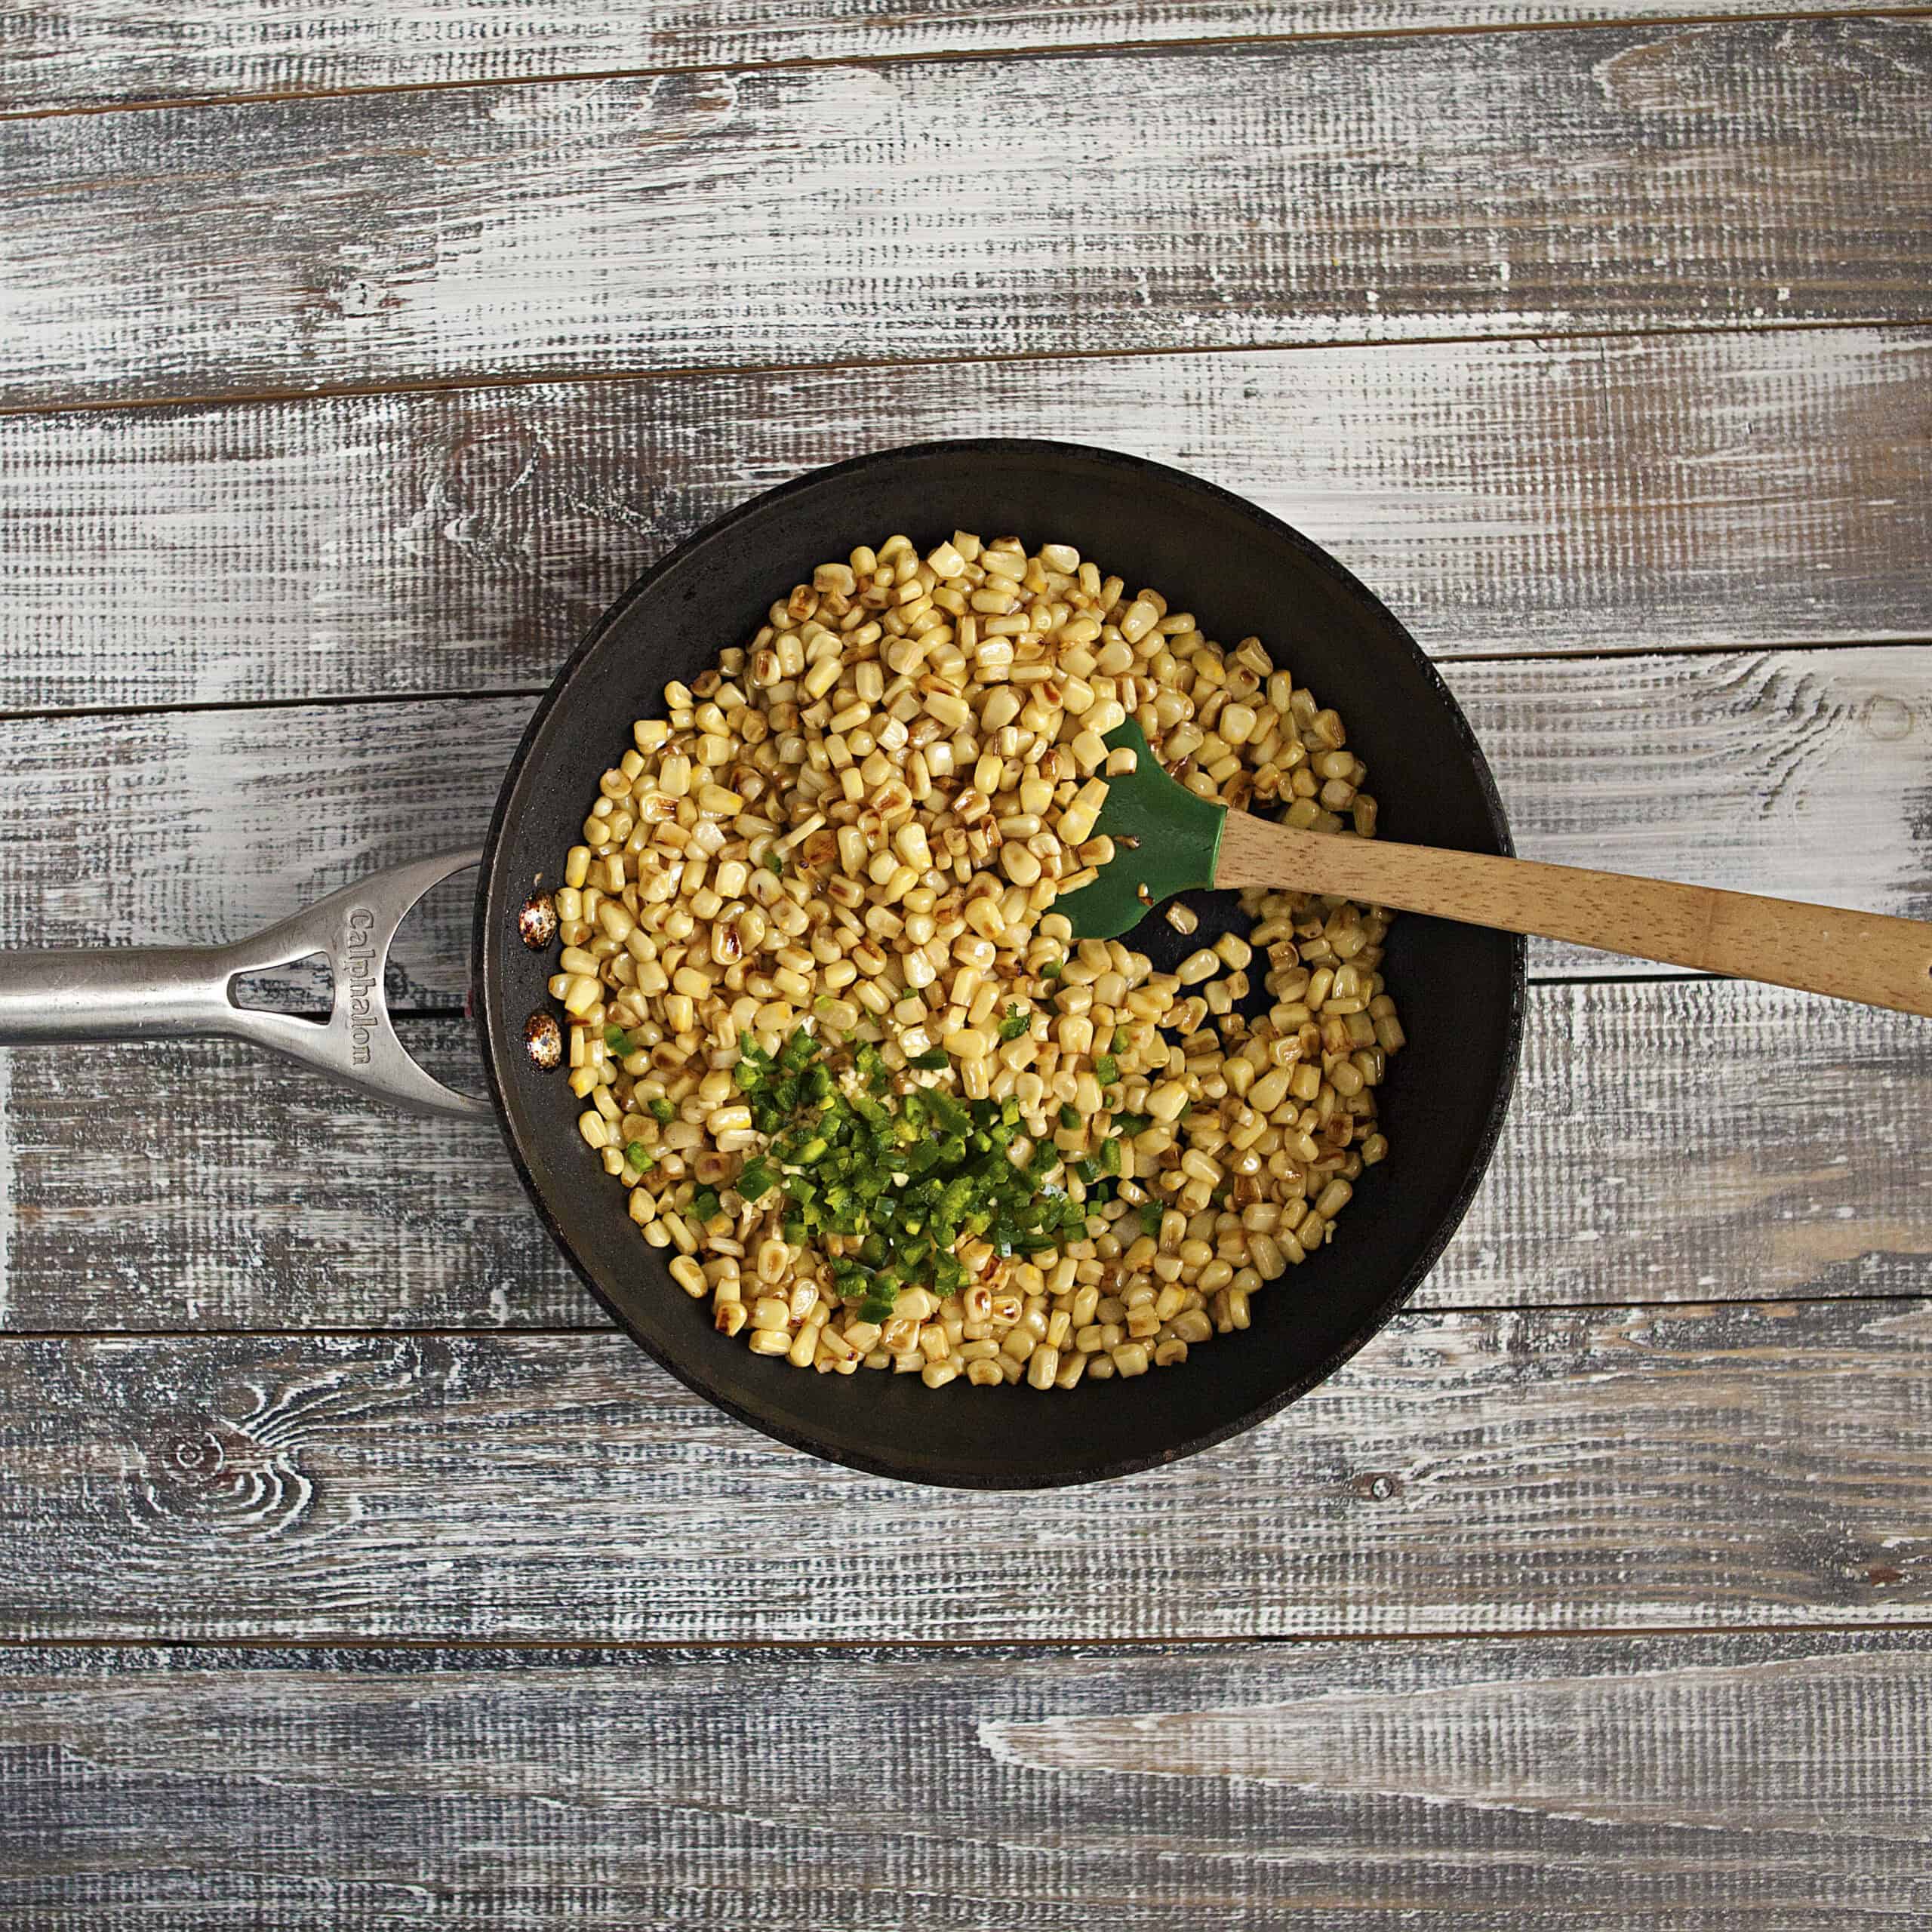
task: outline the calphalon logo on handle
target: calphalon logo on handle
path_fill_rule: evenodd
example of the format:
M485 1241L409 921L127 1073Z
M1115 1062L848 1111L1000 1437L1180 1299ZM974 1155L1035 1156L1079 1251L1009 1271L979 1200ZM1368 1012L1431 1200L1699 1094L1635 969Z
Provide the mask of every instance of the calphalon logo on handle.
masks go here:
M357 906L349 909L346 923L348 943L343 960L343 977L346 983L352 1063L359 1066L370 1063L376 1015L376 964L373 934L376 924L376 915L366 908Z

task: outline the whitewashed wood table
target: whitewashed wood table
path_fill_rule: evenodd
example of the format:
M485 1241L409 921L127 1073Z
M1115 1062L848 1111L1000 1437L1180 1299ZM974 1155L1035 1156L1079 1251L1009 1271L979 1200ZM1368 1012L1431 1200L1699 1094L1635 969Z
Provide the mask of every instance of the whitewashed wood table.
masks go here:
M372 867L475 834L534 694L608 597L714 511L812 464L930 435L1027 432L1128 448L1203 472L1303 526L1380 589L1439 660L1491 751L1524 852L1926 916L1932 881L1932 22L1901 13L1706 0L909 0L885 14L851 0L512 0L296 16L240 1L58 0L9 17L0 46L0 942L54 944L232 937ZM1410 1312L1328 1385L1249 1438L1164 1473L1046 1497L946 1496L888 1486L785 1452L703 1408L608 1327L544 1244L492 1134L387 1118L236 1048L0 1053L0 1916L18 1927L905 1926L1807 1927L1932 1924L1932 1036L1910 1020L1539 946L1524 1078L1501 1155L1466 1229ZM396 981L423 1053L461 1064L465 909L452 893L413 931Z

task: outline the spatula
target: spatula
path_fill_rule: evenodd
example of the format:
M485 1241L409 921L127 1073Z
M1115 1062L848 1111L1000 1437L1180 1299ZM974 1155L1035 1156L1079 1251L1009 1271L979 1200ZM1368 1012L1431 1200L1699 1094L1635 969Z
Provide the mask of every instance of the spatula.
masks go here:
M1195 888L1289 889L1427 915L1932 1017L1932 924L1721 890L1512 859L1295 829L1204 800L1166 774L1151 753L1138 723L1130 718L1105 739L1110 749L1134 751L1137 768L1113 777L1094 834L1112 838L1116 851L1095 881L1056 902L1078 938L1109 939L1126 932L1173 894Z

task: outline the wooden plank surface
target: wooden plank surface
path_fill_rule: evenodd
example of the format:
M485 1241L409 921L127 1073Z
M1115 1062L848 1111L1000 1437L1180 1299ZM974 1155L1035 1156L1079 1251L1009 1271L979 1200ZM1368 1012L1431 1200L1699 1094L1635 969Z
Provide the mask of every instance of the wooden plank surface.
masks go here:
M1847 649L1455 663L1445 672L1489 753L1523 855L1915 916L1932 911L1932 651ZM14 946L214 942L243 936L372 869L480 839L533 700L503 698L0 720L0 836L10 854L0 884L0 933ZM423 1010L460 1006L467 986L472 885L460 880L429 900L395 949L391 997ZM1611 956L1540 943L1531 955L1538 974L1651 971ZM293 1000L316 1003L312 983L296 977Z
M1283 1417L1211 1454L1100 1487L1014 1495L932 1493L849 1472L774 1445L700 1401L617 1334L0 1340L0 1626L17 1638L737 1641L1015 1640L1453 1632L1924 1621L1932 1601L1932 1541L1921 1505L1932 1470L1932 1304L1879 1300L1406 1316Z
M537 1231L493 1134L389 1118L235 1047L0 1054L0 1913L22 1927L1072 1924L1783 1929L1932 1923L1932 1549L1920 1503L1932 1480L1932 1040L1915 1023L1750 986L1638 977L1543 948L1518 1100L1491 1183L1414 1310L1303 1404L1210 1457L1085 1493L934 1498L782 1451L698 1403L606 1327ZM118 0L65 0L12 28L1 78L0 496L0 943L223 936L481 822L534 688L631 575L718 509L814 463L929 434L1035 433L1144 449L1251 494L1336 548L1447 660L1531 853L1930 913L1932 474L1932 22L1904 17L1693 23L1740 0L1021 0L989 13L937 0L650 0L309 20L210 0L162 19ZM417 923L395 980L412 1041L445 1073L465 1062L460 887ZM48 109L235 94L312 97L69 115Z
M1440 655L1932 637L1932 332L1850 330L1571 343L1465 343L549 385L214 407L0 418L1 711L540 687L604 605L661 552L735 502L807 469L875 448L947 435L1033 434L1131 450L1193 470L1260 503L1335 550Z
M0 401L22 405L311 390L561 373L903 360L1793 322L1924 321L1932 242L1932 27L1918 18L1869 18L1091 53L1035 60L794 67L14 120L0 137L11 275L0 344Z
M798 1928L1090 1927L1103 1904L1109 1924L1157 1932L1310 1921L1377 1932L1424 1927L1813 1932L1924 1924L1932 1914L1932 1758L1912 1746L1932 1724L1932 1646L1923 1631L1115 1650L823 1652L26 1650L0 1655L0 1761L26 1770L0 1825L0 1918L49 1932L239 1925L371 1929L416 1924Z
M891 59L970 51L1014 58L1033 51L1230 38L1257 38L1744 14L1764 11L1749 0L1103 0L967 8L955 0L902 0L887 13L863 0L645 0L618 11L598 0L509 0L482 12L450 0L423 0L405 11L363 15L347 10L290 20L242 0L205 0L159 15L128 0L62 0L22 14L11 26L8 67L0 70L0 112L26 114L138 102L300 93L781 62ZM1880 12L1873 0L1814 1L1779 9L1794 15Z
M0 1197L10 1204L0 1254L0 1328L33 1331L604 1326L604 1319L543 1236L491 1128L421 1122L381 1110L238 1046L212 1044L0 1055ZM1532 989L1522 1074L1500 1150L1469 1219L1417 1300L1423 1308L1922 1294L1932 1291L1932 1218L1918 1155L1932 1140L1932 1031L1907 1018L1728 982L1556 985ZM405 1022L405 1037L439 1075L467 1086L478 1079L464 1022Z

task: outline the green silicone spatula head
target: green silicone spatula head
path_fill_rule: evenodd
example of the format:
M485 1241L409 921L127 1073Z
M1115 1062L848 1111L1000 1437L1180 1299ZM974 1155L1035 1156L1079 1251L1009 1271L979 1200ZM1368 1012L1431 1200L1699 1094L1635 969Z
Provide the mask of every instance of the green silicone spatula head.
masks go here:
M1069 919L1075 939L1109 939L1131 931L1152 909L1177 892L1213 885L1227 809L1198 796L1167 774L1152 753L1138 722L1130 717L1103 740L1112 750L1129 749L1137 755L1135 770L1107 778L1109 792L1093 835L1112 839L1115 853L1092 883L1056 900L1053 909Z

